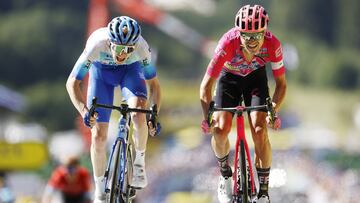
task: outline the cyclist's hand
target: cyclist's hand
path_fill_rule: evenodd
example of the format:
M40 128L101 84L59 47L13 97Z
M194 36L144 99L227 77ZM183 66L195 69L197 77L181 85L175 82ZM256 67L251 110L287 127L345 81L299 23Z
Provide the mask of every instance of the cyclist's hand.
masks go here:
M210 127L207 120L203 120L201 124L201 128L204 135L209 135L211 132L211 125ZM216 122L214 120L213 119L212 123Z
M275 115L273 123L272 123L269 114L266 118L266 121L267 123L272 129L277 130L281 128L281 120L279 116L277 115Z
M93 116L90 116L88 111L83 118L83 121L86 126L90 128L92 128L96 123L96 119L98 114L96 111Z
M160 122L157 122L157 124L155 128L152 121L148 121L149 133L149 135L155 137L153 136L158 136L160 134L161 130L161 126Z

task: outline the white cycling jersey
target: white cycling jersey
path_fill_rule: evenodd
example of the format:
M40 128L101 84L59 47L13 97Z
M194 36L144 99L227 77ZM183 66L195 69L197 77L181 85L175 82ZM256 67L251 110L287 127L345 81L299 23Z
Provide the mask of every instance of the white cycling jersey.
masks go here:
M96 62L112 67L110 66L118 67L122 65L126 65L131 64L135 62L140 62L146 71L151 72L152 78L156 74L156 70L150 66L151 60L151 53L149 45L143 37L139 35L139 39L135 45L135 49L127 59L121 64L117 64L112 56L107 28L103 27L98 29L92 33L88 39L84 50L77 61L73 69L72 74L76 76L77 79L81 79L85 76L89 69L91 64Z
M87 59L93 62L97 61L104 64L111 65L117 65L114 60L111 54L110 45L110 41L108 35L107 28L104 27L99 29L92 33L88 40L84 51L82 54ZM135 50L123 64L130 64L138 61L147 63L151 63L151 56L150 49L147 43L143 37L139 35L139 39L135 46Z

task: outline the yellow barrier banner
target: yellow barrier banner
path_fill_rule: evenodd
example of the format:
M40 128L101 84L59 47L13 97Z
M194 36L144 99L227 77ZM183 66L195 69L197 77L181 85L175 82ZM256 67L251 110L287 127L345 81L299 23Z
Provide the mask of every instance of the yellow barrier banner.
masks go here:
M38 169L44 165L48 160L48 152L45 144L42 143L30 142L14 143L0 142L0 170L19 170Z

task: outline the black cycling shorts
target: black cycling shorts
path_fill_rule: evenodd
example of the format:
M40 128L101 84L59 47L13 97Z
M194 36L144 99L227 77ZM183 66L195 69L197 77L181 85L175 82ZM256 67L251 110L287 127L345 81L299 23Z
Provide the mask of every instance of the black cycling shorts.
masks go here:
M221 72L214 95L215 107L222 108L231 107L235 107L242 104L242 95L246 106L262 105L266 104L266 98L269 97L269 93L268 82L265 67L255 70L245 77L236 75L223 71ZM266 112L265 108L263 111Z
M63 193L63 199L64 203L87 203L88 201L88 200L84 194L83 193L78 195L74 195L66 194Z

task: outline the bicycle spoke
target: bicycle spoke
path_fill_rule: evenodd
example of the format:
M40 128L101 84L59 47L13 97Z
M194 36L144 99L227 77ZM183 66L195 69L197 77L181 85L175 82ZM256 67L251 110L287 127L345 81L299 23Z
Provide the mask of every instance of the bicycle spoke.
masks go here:
M109 177L108 181L109 185L107 187L109 195L109 199L110 203L121 203L118 198L121 196L120 186L121 170L120 171L121 165L123 143L122 141L118 141L114 149L114 153L109 168Z
M244 143L242 140L240 143L240 160L239 158L240 163L240 167L241 187L240 187L242 191L242 198L243 202L241 203L247 203L249 202L249 198L248 189L248 187L249 189L248 180L247 161Z
M131 203L133 198L135 197L135 188L134 190L131 186L131 181L133 173L133 167L132 150L130 143L127 150L127 155L126 172L125 176L126 184L123 186L126 187L125 202L126 203Z

